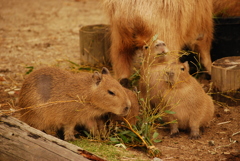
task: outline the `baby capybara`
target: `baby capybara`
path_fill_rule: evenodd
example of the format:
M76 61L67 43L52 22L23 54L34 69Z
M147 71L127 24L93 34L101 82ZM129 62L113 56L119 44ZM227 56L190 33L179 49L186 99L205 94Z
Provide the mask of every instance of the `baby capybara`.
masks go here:
M139 115L140 106L138 101L137 94L133 91L130 90L126 88L124 88L129 98L131 103L131 107L129 112L127 116L124 117L131 125L136 125L137 120L137 116ZM123 116L121 116L114 114L111 113L110 115L110 119L111 121L115 121L124 122L123 118L121 117Z
M190 138L195 139L200 138L199 132L199 128L207 125L213 117L214 111L214 106L213 101L211 97L205 93L201 86L196 79L192 77L189 73L189 68L187 62L181 63L177 60L164 62L162 57L155 57L156 61L161 63L155 63L151 66L144 66L143 69L148 68L148 73L145 72L142 78L140 85L140 89L142 93L144 99L147 95L151 99L150 101L153 108L157 108L166 110L170 110L175 112L175 114L167 114L163 118L163 120L168 122L170 121L177 120L177 123L170 123L171 132L171 136L179 133L179 129L191 129ZM154 50L158 49L155 45L151 48L154 53L158 53ZM142 81L148 77L149 82ZM157 60L161 58L161 61ZM164 46L160 49L164 48Z
M20 119L33 127L46 132L51 131L56 131L63 128L64 134L64 140L71 140L75 139L74 134L74 129L76 125L81 125L94 134L96 134L98 130L96 120L102 116L110 112L119 115L123 116L127 115L130 109L131 105L130 101L124 89L117 80L114 79L110 74L107 68L102 69L101 73L97 72L92 73L86 72L82 72L74 74L67 71L51 67L46 67L33 72L26 78L20 91L19 106L23 108Z

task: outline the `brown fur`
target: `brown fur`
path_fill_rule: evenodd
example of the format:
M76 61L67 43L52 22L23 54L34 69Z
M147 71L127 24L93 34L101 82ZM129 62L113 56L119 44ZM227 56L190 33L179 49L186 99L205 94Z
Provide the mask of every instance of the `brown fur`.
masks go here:
M138 99L136 93L126 88L124 88L129 98L131 103L131 107L130 111L126 117L125 115L125 119L132 125L136 125L137 119L138 113L139 115L139 111L140 105L139 107ZM123 118L121 118L123 117L115 114L112 114L111 112L110 119L112 121L117 121L124 122Z
M155 108L164 108L167 110L171 110L175 112L175 114L169 114L164 117L164 121L170 121L177 120L178 123L170 124L171 128L171 135L178 134L178 128L182 129L186 129L190 128L191 130L190 138L199 138L199 128L207 125L209 121L213 118L214 109L214 105L211 97L206 94L196 79L192 77L189 73L189 68L187 63L181 63L177 61L167 62L162 61L151 66L143 66L144 70L148 68L149 73L145 72L140 82L140 88L143 98L147 96L146 84L149 84L149 91L148 96L151 100L151 105ZM155 58L157 63L158 61L159 58ZM148 82L144 81L148 79Z
M238 0L213 0L213 6L214 16L221 17L233 17L240 16L240 1Z
M151 40L153 36L157 34L159 39L163 40L168 46L171 51L179 51L186 45L201 54L201 61L208 71L211 72L211 66L210 49L213 35L212 34L213 30L212 11L212 0L145 0L104 0L104 5L109 14L111 26L111 37L112 41L111 50L111 58L115 74L118 79L128 78L131 74L131 70L136 48L140 48Z
M92 73L82 72L77 74L73 74L67 71L56 68L49 67L36 70L28 76L24 82L20 93L19 104L20 108L26 108L22 113L21 120L38 129L46 131L55 131L63 127L65 140L71 140L75 139L73 132L76 125L83 125L94 134L97 130L97 123L95 120L105 114L111 112L115 114L125 116L128 112L131 105L130 101L123 87L113 78L111 76L106 68L103 69L101 74L97 72Z

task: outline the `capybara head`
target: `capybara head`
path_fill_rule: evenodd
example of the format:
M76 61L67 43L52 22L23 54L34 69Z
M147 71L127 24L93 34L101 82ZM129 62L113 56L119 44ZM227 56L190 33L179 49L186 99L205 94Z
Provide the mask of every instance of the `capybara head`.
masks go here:
M177 62L171 63L163 67L163 77L164 81L170 85L171 86L175 86L173 85L179 84L177 85L181 84L181 81L187 81L190 75L189 74L189 66L187 61L184 63Z
M143 54L145 61L147 65L158 65L160 63L168 63L174 61L176 61L178 58L178 53L173 52L169 52L169 50L166 45L164 41L158 39L156 40L151 42L146 45L143 46Z
M113 79L109 72L107 68L103 68L101 74L98 72L94 72L92 76L92 81L94 82L91 88L90 102L97 107L107 112L111 112L118 115L125 116L127 115L130 109L131 105L131 103L124 89L117 80Z

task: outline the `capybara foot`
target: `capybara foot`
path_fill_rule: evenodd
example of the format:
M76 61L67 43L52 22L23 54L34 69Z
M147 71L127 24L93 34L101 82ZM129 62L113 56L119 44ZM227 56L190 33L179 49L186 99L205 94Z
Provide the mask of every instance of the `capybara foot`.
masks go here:
M180 135L179 131L175 133L170 133L170 137L172 138L177 137L181 136Z
M192 126L191 128L191 132L189 138L190 139L198 139L202 137L200 137L199 126Z
M177 124L173 124L172 127L170 135L171 138L176 137L178 137L180 133L179 132L178 127L177 129Z
M201 136L199 134L195 135L197 134L194 135L190 134L189 139L191 139L196 140L201 138Z
M72 134L67 134L69 135L65 135L64 138L65 141L72 141L76 140L75 136Z
M170 124L170 130L171 128L170 137L174 137L179 136L179 132L178 125L177 123L174 123Z

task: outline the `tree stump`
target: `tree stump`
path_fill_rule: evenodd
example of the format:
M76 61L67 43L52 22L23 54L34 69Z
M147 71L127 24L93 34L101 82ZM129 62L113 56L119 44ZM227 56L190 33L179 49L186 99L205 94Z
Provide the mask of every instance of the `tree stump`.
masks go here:
M226 57L216 60L212 65L212 79L214 90L217 91L218 95L219 96L215 97L219 101L225 101L229 104L238 105L239 105L240 101L240 56L233 56L231 57ZM224 95L226 99L225 99L223 99ZM227 98L230 101L226 101ZM232 103L230 102L233 101Z
M80 32L80 64L85 65L101 67L104 66L110 66L109 50L110 48L110 38L109 25L105 25L101 24L103 25L93 25L85 26L81 27Z
M89 159L97 161L102 161L104 160L86 151L79 147L65 141L59 139L50 135L48 135L39 130L35 129L15 118L10 116L0 116L0 160L5 161L20 161L25 160L29 161L33 160L50 161L56 160L63 161L75 160L78 161L89 161Z

